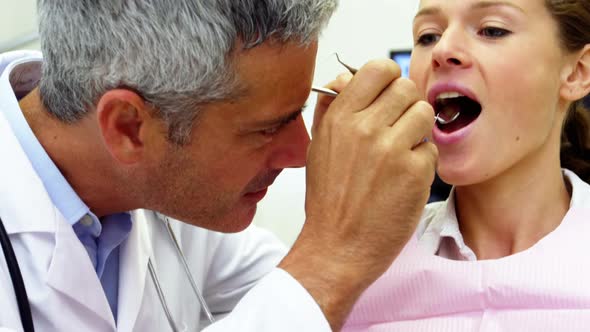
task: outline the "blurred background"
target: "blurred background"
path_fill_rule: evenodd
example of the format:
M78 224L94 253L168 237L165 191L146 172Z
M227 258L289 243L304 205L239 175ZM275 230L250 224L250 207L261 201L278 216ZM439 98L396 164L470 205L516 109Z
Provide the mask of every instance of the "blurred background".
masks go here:
M315 85L323 85L334 79L338 74L344 71L342 66L337 63L333 53L338 53L342 60L355 67L359 67L370 59L390 57L390 52L409 50L412 46L411 26L413 17L418 7L419 0L340 0L340 6L320 40L320 46L316 64ZM287 245L291 245L296 238L305 220L304 208L305 192L305 169L285 170L270 189L268 195L259 206L258 212L255 218L255 223L272 231ZM0 52L12 49L38 49L36 26L36 0L0 0ZM308 102L308 107L304 115L307 126L311 127L316 96L312 94Z
M38 49L36 19L36 0L0 0L0 52L4 52L11 49Z

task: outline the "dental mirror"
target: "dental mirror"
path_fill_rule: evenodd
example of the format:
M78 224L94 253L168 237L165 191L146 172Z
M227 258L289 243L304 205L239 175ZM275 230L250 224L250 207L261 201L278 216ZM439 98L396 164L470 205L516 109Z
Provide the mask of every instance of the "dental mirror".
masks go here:
M450 119L446 120L439 115L441 114L440 112L436 114L435 119L439 124L444 125L449 124L453 122L459 117L460 113L461 112L456 112Z

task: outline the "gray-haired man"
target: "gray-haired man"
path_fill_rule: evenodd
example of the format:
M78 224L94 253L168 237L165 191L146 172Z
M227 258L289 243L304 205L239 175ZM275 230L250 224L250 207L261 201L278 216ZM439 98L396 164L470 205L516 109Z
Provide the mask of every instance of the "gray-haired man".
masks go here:
M428 195L437 153L432 143L420 143L433 127L433 110L420 100L413 83L399 78L400 70L392 61L372 61L353 76L342 75L328 87L341 92L339 98L321 97L316 108L313 143L309 141L300 113L311 89L318 35L336 7L336 0L296 0L118 1L39 0L42 54L21 52L0 55L0 201L0 212L20 264L36 328L43 331L145 331L196 330L204 327L209 310L217 320L206 331L309 331L338 330L359 294L389 266L412 233ZM299 238L288 254L268 233L250 226L257 205L282 169L307 165L306 223ZM21 323L14 293L8 286L0 301L2 327L19 330ZM188 276L193 274L208 309L192 291ZM5 264L0 264L0 285L11 285ZM176 244L186 256L190 273L185 273Z

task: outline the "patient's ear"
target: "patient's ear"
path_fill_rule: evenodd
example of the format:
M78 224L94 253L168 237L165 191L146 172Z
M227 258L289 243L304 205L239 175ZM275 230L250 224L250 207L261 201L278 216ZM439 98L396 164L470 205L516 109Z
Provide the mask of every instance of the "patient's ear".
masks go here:
M147 130L147 124L151 118L148 107L141 96L135 92L125 89L114 89L106 92L100 99L97 105L97 114L100 130L107 148L113 157L123 164L134 164L141 161L145 152L145 135L144 131Z
M580 51L576 53L576 57L571 67L566 68L562 75L562 86L560 92L561 96L567 100L571 101L575 101L583 98L590 93L590 44L588 44Z

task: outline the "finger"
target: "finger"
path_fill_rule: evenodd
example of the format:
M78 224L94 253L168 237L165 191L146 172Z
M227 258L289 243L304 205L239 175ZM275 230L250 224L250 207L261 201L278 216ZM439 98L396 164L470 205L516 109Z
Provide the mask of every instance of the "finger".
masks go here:
M392 81L401 76L401 71L398 65L394 62L390 60L373 60L365 65L356 73L351 81L332 104L338 111L355 113L363 110L373 103L382 92L390 85Z
M342 73L333 81L324 86L326 88L334 91L340 93L349 84L353 77L352 73ZM330 104L334 101L334 97L329 96L324 94L318 94L318 100L316 105L326 111Z
M425 184L429 185L432 184L437 166L439 153L436 145L431 142L422 142L413 148L413 163L419 174L428 174L427 183Z
M383 124L390 126L398 120L404 112L405 112L414 104L420 100L420 95L414 82L408 79L403 78L399 78L394 81L389 86L368 109L372 114L376 123Z
M340 92L349 84L353 77L353 74L352 74L348 72L344 72L344 73L339 74L335 80L327 84L325 87L329 89L333 90L337 92Z
M413 181L415 188L424 190L422 199L424 200L422 204L426 204L429 194L429 190L434 180L438 158L438 151L436 146L432 143L428 142L429 143L423 143L417 146L409 157L412 169L411 176L413 177Z
M435 124L434 121L434 112L432 106L424 101L418 101L411 106L406 112L402 114L398 120L392 125L390 134L393 138L393 140L404 147L411 149L417 146L420 142L424 141L424 137L429 137Z
M314 114L314 118L312 128L312 136L313 136L318 126L329 107L336 98L321 94L318 94L318 97ZM352 80L353 76L352 74L347 72L339 75L335 80L325 85L325 87L332 90L337 92L341 92L349 83Z

